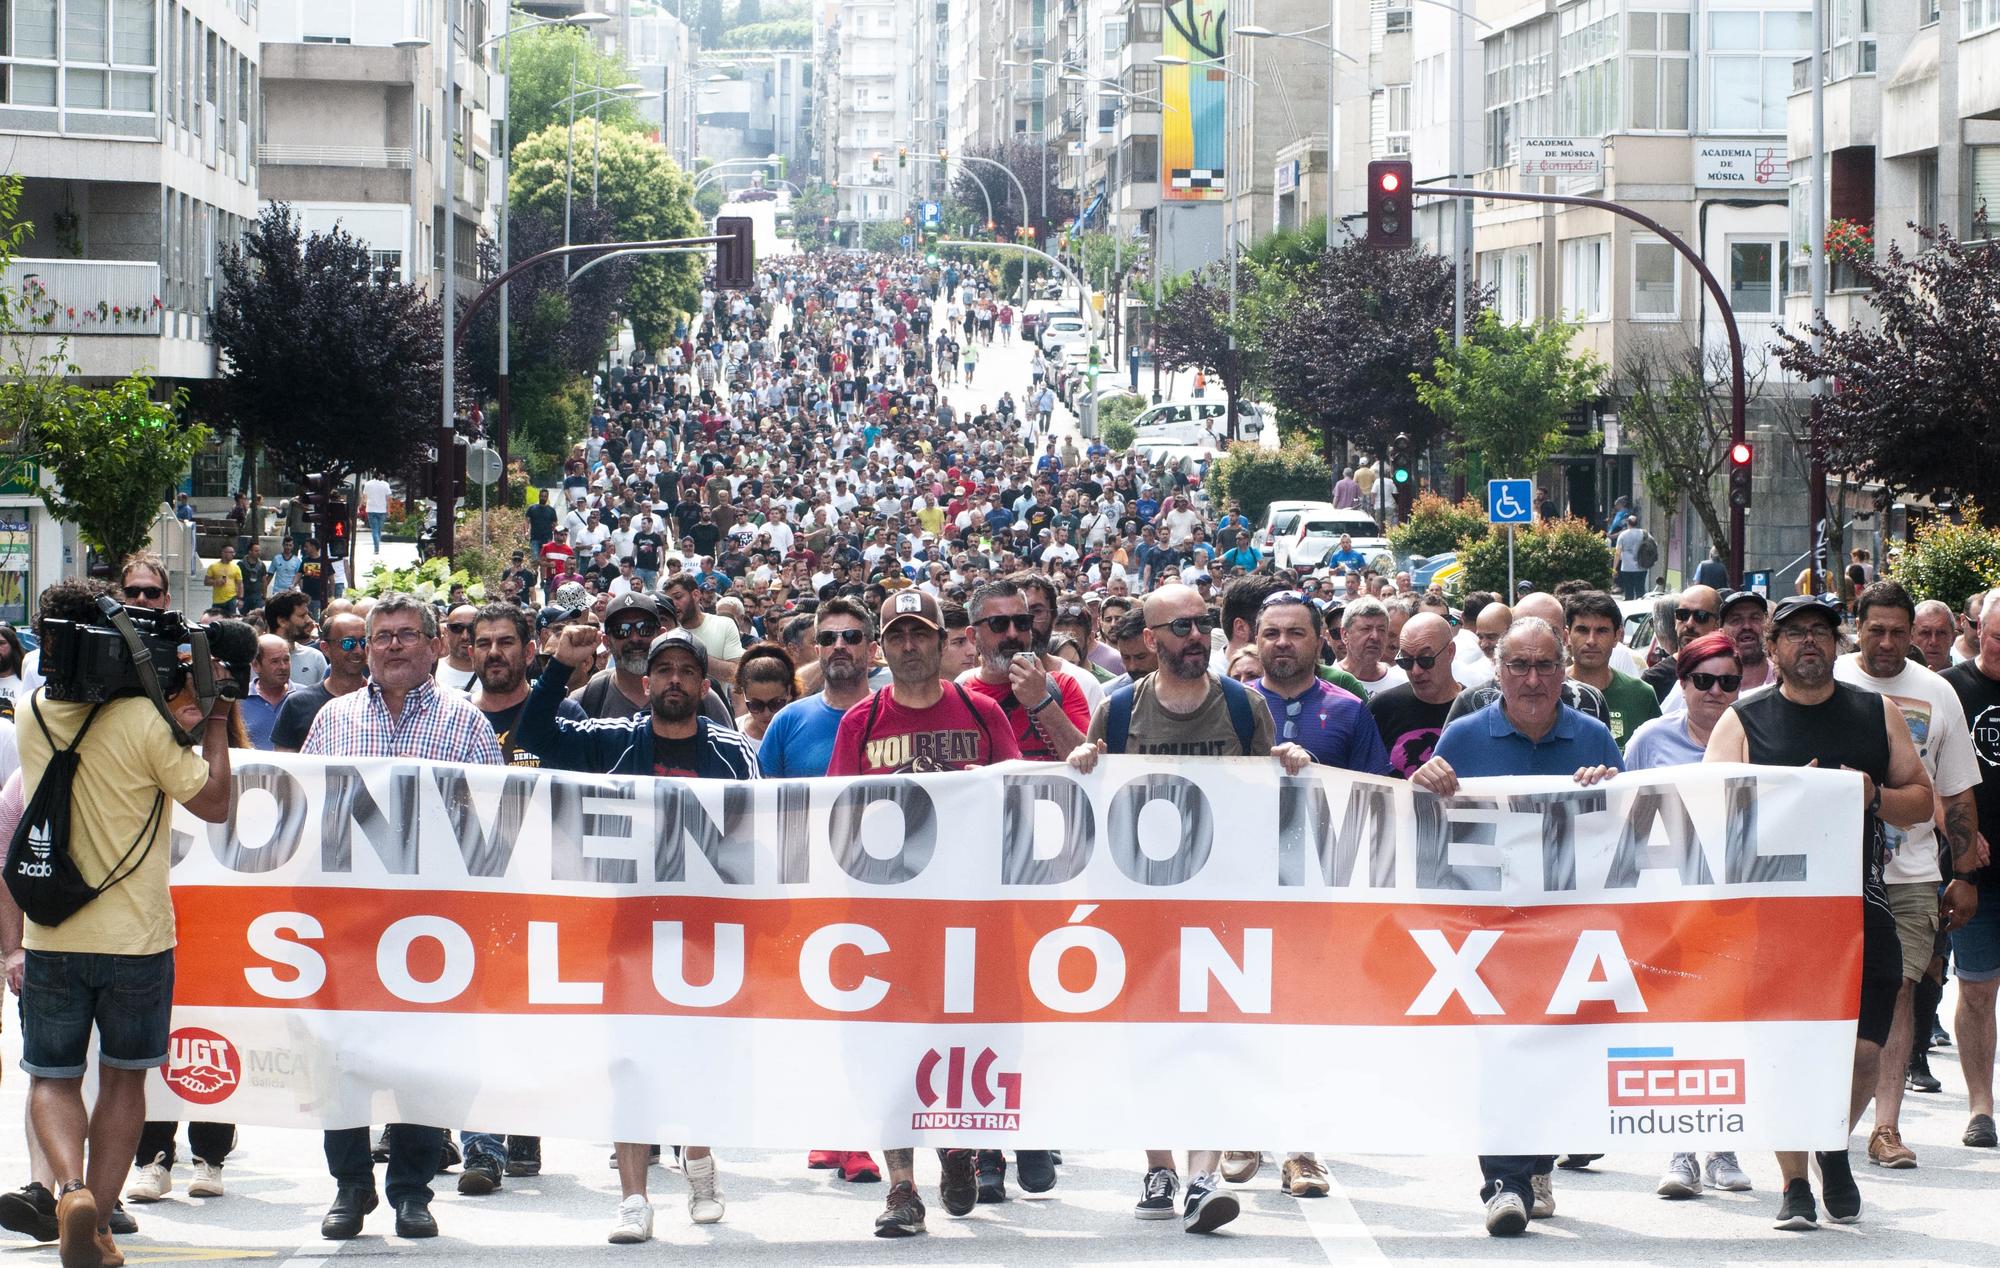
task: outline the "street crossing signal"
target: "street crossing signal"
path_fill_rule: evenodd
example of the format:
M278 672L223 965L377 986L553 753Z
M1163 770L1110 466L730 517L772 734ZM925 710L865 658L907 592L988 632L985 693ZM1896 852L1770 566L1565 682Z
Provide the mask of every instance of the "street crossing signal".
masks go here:
M1387 249L1407 249L1413 242L1410 208L1413 168L1409 160L1377 160L1368 164L1367 223L1367 242L1369 246Z
M717 245L716 260L717 288L725 290L747 290L753 285L755 270L753 223L750 217L726 216L715 219L716 234L726 239Z
M1729 505L1733 508L1747 509L1752 505L1753 483L1753 447L1746 441L1738 441L1732 444L1729 454Z
M879 174L882 170L882 157L880 153L876 153L871 156L871 170L875 173Z
M336 560L345 559L348 553L351 513L349 505L343 496L336 492L330 498L325 508L326 535L324 539L328 558Z

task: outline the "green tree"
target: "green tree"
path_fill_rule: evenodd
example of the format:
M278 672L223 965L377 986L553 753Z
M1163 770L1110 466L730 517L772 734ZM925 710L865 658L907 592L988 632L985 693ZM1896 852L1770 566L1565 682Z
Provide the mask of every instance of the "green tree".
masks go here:
M1218 379L1227 403L1233 435L1238 399L1260 366L1256 325L1240 301L1244 282L1239 274L1239 306L1233 326L1228 311L1226 276L1219 264L1165 284L1159 305L1150 306L1155 353L1169 369L1197 368Z
M561 103L575 91L594 86L614 87L634 81L632 71L621 58L600 52L592 38L580 27L540 26L515 31L506 42L508 106L512 113L511 138L517 152L528 139L550 127L567 126L570 107ZM642 124L633 101L614 97L597 109L596 116L610 126L636 131ZM586 109L599 98L593 96L576 102L580 145Z
M807 17L765 21L733 27L723 35L720 47L750 49L788 49L807 50L811 48L813 33L811 20Z
M1635 343L1620 355L1621 430L1634 451L1637 468L1654 503L1675 508L1685 500L1698 516L1712 542L1726 547L1729 540L1726 521L1718 509L1716 491L1732 438L1728 364L1723 358L1705 358L1699 346L1691 343L1676 351L1664 344ZM1756 383L1746 386L1754 396Z
M1598 589L1611 590L1614 584L1613 555L1602 534L1580 519L1563 518L1518 527L1515 542L1515 576L1530 583L1540 590L1550 590L1563 581L1581 580ZM1467 544L1458 554L1463 570L1459 583L1462 592L1484 590L1508 594L1507 534L1491 532L1481 540Z
M1455 503L1434 493L1423 493L1414 498L1409 514L1386 534L1392 548L1399 553L1428 556L1458 550L1463 544L1484 539L1490 531L1486 508L1471 498Z
M1506 478L1528 477L1571 443L1566 420L1573 410L1598 395L1605 372L1592 355L1570 351L1577 327L1556 320L1527 326L1506 322L1490 309L1481 312L1463 344L1455 345L1449 332L1438 332L1439 351L1430 376L1410 375L1419 401L1433 412L1449 432L1456 471Z
M1957 612L1971 595L2000 585L2000 533L1982 523L1980 507L1974 502L1961 503L1962 523L1940 518L1917 525L1893 573L1917 602L1937 598Z
M146 545L166 492L210 440L207 428L182 421L188 397L177 391L167 403L153 399L154 381L145 375L134 375L105 388L65 384L47 415L39 420L28 440L28 453L53 476L37 489L46 507L57 520L77 524L79 535L102 558L115 564Z
M1240 501L1244 514L1254 522L1260 520L1272 500L1325 499L1331 487L1332 474L1324 460L1307 445L1292 445L1275 452L1248 443L1232 445L1222 459L1211 467L1209 478L1217 505L1232 499Z
M700 0L695 23L697 38L703 47L718 47L721 43L725 26L722 0Z
M641 136L581 120L576 127L574 200L589 202L594 166L598 205L611 214L619 241L646 241L696 236L702 231L694 209L692 183L664 149ZM676 319L693 311L709 257L705 254L634 257L623 311L641 348L659 348L672 336ZM560 221L571 157L565 128L549 127L516 146L511 175L513 206L552 214Z

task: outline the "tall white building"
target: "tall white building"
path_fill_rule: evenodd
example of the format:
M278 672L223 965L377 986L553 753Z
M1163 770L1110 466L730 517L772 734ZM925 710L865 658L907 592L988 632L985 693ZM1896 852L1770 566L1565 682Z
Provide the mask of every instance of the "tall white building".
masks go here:
M915 103L920 99L912 79L931 72L928 63L913 56L917 35L917 5L909 0L843 0L821 11L817 33L817 59L822 80L819 146L823 177L836 188L837 223L851 225L902 218L913 195L909 166L898 165L898 149L910 146L915 135Z

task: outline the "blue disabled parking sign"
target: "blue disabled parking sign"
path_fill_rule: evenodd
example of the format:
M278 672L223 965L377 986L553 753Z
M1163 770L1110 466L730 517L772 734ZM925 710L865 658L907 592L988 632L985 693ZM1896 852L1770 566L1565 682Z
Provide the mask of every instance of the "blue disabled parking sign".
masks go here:
M913 245L913 236L909 234L901 235L900 244L903 249L910 249Z
M1488 498L1489 522L1496 524L1529 524L1533 518L1533 481L1526 479L1497 479L1488 481Z

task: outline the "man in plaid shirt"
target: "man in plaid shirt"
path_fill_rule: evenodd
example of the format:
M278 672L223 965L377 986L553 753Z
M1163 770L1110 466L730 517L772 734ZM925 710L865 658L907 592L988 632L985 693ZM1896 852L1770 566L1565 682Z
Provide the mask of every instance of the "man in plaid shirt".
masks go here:
M465 695L438 689L433 676L441 651L436 610L411 595L391 594L378 601L369 614L367 629L368 686L332 700L318 712L301 750L302 754L343 757L386 756L472 764L504 764L492 727ZM387 1193L395 1212L395 1233L403 1238L435 1237L438 1228L428 1206L433 1195L428 1183L444 1163L445 1133L436 1127L392 1123L388 1132ZM367 1128L324 1132L324 1146L329 1170L337 1182L337 1194L321 1224L323 1238L348 1240L359 1234L364 1216L378 1205ZM467 1137L468 1151L497 1137Z

